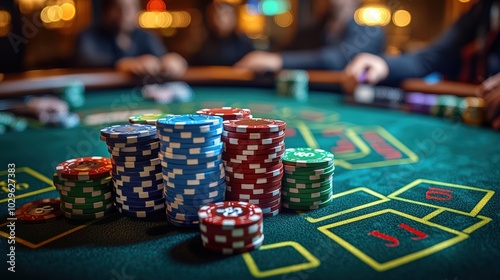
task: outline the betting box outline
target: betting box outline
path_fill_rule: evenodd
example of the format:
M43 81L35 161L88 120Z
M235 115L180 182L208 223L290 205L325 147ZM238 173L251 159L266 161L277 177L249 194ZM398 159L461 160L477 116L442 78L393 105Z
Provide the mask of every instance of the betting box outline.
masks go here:
M340 154L340 156L336 158L342 160L349 160L362 158L368 155L369 155L371 150L353 130L348 128L338 127L339 128L332 129L326 130L328 131L323 131L323 135L325 133L329 133L333 131L342 131L344 132L344 136L348 139L360 150L359 152L347 153L340 152L335 154Z
M306 220L311 223L316 223L322 221L342 215L370 207L383 203L390 201L390 199L372 190L365 187L359 187L353 189L336 194L332 196L334 200L337 198L348 195L358 192L364 192L369 194L379 199L369 203L363 204L334 213L324 216L317 218L310 217L306 217Z
M417 204L429 207L440 209L444 209L451 212L462 214L469 216L477 216L481 210L488 202L494 194L494 191L462 185L431 180L425 179L418 179L388 195L387 197L409 203ZM412 188L424 183L440 186L443 186L463 189L475 191L485 192L484 196L476 205L470 212L466 212L450 208L435 205L427 203L399 197L397 196Z
M402 143L386 130L382 127L378 126L368 126L364 127L360 127L348 128L355 133L359 134L363 132L369 131L373 131L377 133L393 146L395 147L405 155L409 158L403 159L393 159L378 161L363 163L353 164L341 159L336 160L337 164L347 169L358 169L378 167L382 167L395 165L415 163L419 161L419 157L412 151ZM360 138L359 141L363 141Z
M396 165L416 163L419 161L419 157L401 142L395 138L395 137L382 127L378 126L368 126L364 127L357 127L345 128L346 134L357 136L349 139L360 149L363 147L369 147L357 134L368 131L373 131L377 133L389 143L403 153L408 158L400 159L393 159L369 162L365 163L350 163L346 160L358 159L363 157L358 157L360 152L356 152L352 158L347 154L342 154L342 157L335 159L335 164L344 168L352 170L359 169L390 166ZM296 127L301 134L307 144L311 148L316 149L320 147L309 127L304 122L298 121ZM370 147L368 153L362 150L366 157L371 153L372 149ZM334 125L329 127L330 130L338 127L338 126Z
M309 269L317 267L321 265L321 263L318 259L299 243L294 241L283 241L285 242L280 242L266 245L262 245L258 250L260 251L274 249L288 246L292 247L307 260L307 262L283 267L276 268L264 271L260 270L252 257L250 252L242 254L242 256L250 272L254 277L261 278L267 277Z
M380 272L384 271L409 263L413 261L430 255L452 246L468 238L469 235L459 231L445 227L417 217L412 216L408 214L391 209L385 209L379 211L334 223L319 227L318 230L337 243L361 260L374 269ZM365 253L348 242L335 234L328 229L380 215L385 214L386 213L392 213L421 223L456 235L456 237L446 240L427 248L383 263L379 263Z
M435 217L445 212L449 212L457 214L479 219L480 221L462 230L461 231L467 234L470 234L489 223L492 219L483 215L471 216L460 213L452 212L447 210L443 208L439 208L423 217L422 218L423 220L430 221Z
M19 167L21 168L16 168L16 174L21 173L26 173L31 176L49 185L49 187L34 191L25 193L18 195L16 195L16 199L20 199L26 197L42 193L50 191L55 190L55 186L54 188L53 183L51 180L40 173L28 167ZM8 174L8 170L3 170L5 171L0 171L0 176L3 176ZM0 203L4 203L9 199L7 198L0 200Z
M16 199L27 197L46 192L56 190L51 180L40 173L28 167L22 167L16 169L16 173L24 172L45 183L49 184L49 187L34 191L25 193L21 195L17 195ZM36 249L45 245L51 242L61 238L74 232L84 228L87 226L101 219L96 219L76 227L52 237L39 243L33 243L17 236L16 237L16 242L24 245L32 249ZM10 234L0 230L0 235L8 239L10 236ZM0 176L7 174L7 170L3 170L5 171L0 171ZM11 222L9 221L2 224L0 224L0 228L5 226ZM0 200L0 204L8 200L8 198Z

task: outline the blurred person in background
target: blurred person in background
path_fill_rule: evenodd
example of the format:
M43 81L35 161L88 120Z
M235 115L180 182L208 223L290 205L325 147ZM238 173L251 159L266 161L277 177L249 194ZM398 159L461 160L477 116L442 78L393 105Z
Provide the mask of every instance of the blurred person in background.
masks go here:
M380 82L391 85L399 85L404 79L423 77L433 72L438 72L442 74L448 79L468 83L480 84L477 94L485 98L487 109L487 118L495 129L500 129L500 0L480 0L466 13L459 18L442 36L429 46L419 51L394 57L376 55L364 53L355 57L351 63L346 67L345 72L356 77L365 77L365 82L375 84Z
M75 55L76 67L114 67L120 71L128 72L137 75L155 75L167 76L175 78L182 76L185 72L187 68L187 63L181 56L175 53L168 53L165 47L156 36L137 27L137 16L140 9L140 0L101 0L102 16L98 25L87 30L80 34L77 40L77 45Z
M198 52L194 54L190 61L190 65L196 65L200 66L207 65L214 65L231 66L247 54L254 50L251 40L242 34L238 34L236 30L237 24L237 11L235 7L226 3L210 3L207 7L205 12L206 24L208 31L208 36Z
M235 66L249 69L259 72L274 72L284 69L309 69L332 70L342 70L351 59L357 54L363 52L378 54L382 53L385 49L385 31L380 27L359 26L354 20L354 13L360 4L360 0L329 0L329 6L327 18L322 29L321 42L321 46L317 48L305 50L285 51L278 53L259 51L255 51L248 54L235 64ZM299 36L297 40L303 40Z

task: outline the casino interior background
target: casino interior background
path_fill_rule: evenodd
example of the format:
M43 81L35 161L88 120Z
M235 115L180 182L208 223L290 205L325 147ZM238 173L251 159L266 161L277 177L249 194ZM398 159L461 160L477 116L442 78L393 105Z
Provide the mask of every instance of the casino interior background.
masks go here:
M99 17L98 0L8 0L0 2L0 61L0 72L7 73L36 69L59 68L71 67L71 59L77 34L92 24ZM417 1L405 0L365 0L356 13L356 22L363 24L384 26L388 35L387 52L394 53L415 49L427 43L439 34L474 2L470 0L421 0ZM271 50L294 49L293 41L296 34L315 28L324 16L325 5L329 0L218 0L237 5L239 15L238 30L252 39L257 48ZM167 47L171 50L188 57L201 47L206 32L203 21L203 8L209 0L170 0L164 1L142 0L143 10L139 18L139 25L158 33Z

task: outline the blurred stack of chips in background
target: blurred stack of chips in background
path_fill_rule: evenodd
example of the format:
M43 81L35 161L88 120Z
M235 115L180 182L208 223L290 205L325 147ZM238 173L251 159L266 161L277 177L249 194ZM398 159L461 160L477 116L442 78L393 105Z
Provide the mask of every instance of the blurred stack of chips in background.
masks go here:
M276 79L276 89L279 96L291 97L301 102L306 102L309 98L309 77L307 71L303 70L282 70L278 75Z

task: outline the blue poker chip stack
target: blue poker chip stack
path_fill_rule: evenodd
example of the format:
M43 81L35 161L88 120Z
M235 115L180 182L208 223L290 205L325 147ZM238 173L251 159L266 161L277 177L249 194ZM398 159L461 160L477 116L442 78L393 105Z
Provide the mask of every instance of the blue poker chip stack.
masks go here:
M223 146L221 135L223 130L222 123L223 119L217 116L199 115L181 115L162 118L157 120L157 132L160 139L160 156L165 186L165 197L167 218L171 224L183 227L199 227L198 211L200 207L212 203L223 201L226 187L224 166L221 157Z
M162 178L162 169L158 155L160 147L158 137L156 131L156 127L152 125L134 124L127 124L108 127L101 130L101 139L107 143L112 165L112 175L114 186L114 198L117 209L123 214L130 217L143 218L151 217L164 212L165 206L163 192L164 186Z

